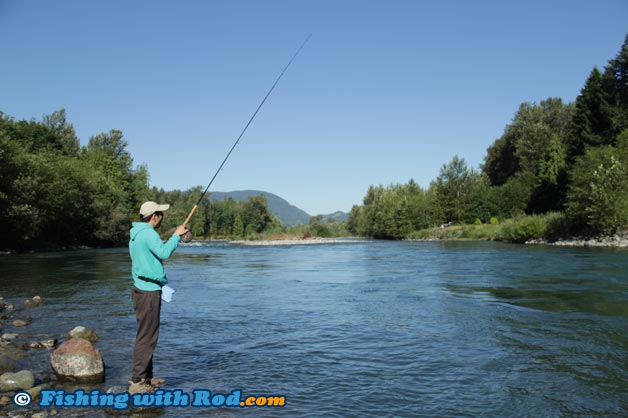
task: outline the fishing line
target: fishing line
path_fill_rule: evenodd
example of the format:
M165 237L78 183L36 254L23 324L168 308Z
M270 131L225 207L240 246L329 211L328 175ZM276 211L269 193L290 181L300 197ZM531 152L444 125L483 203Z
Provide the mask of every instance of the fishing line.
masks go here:
M193 207L184 221L183 226L186 227L201 202L220 171L221 171L227 161L240 141L246 131L278 83L294 60L312 36L310 34L303 42L283 69L255 111L252 115L232 146L224 159L216 171L205 189L194 206ZM191 240L191 234L189 234L188 240Z

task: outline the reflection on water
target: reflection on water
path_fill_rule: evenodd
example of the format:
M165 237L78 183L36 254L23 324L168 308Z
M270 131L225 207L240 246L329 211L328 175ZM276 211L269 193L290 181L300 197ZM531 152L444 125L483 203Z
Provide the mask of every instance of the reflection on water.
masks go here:
M171 286L175 288L174 302L163 306L161 336L155 360L158 374L169 379L169 388L190 391L199 388L227 392L237 388L248 394L282 394L289 400L286 409L214 410L212 415L355 416L621 416L627 414L628 372L626 368L628 308L627 252L619 250L588 250L461 242L374 242L347 245L275 247L249 247L218 243L197 243L181 247L166 264ZM62 338L77 324L94 329L102 337L96 345L105 357L107 381L102 388L125 384L130 372L135 323L130 302L130 265L126 248L0 257L0 295L17 302L39 293L46 303L27 312L34 320L25 331L29 339ZM27 365L40 377L49 373L48 352L30 351ZM207 416L207 409L159 410L162 416ZM72 411L83 416L107 416L103 411ZM12 330L5 322L3 332Z

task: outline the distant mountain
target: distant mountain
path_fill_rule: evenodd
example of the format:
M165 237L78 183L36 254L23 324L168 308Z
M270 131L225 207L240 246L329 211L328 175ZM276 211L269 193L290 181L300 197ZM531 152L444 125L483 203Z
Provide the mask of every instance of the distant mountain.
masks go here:
M285 226L293 226L299 224L308 224L311 217L308 213L297 207L291 204L284 199L272 193L256 190L242 190L244 191L221 192L211 192L210 197L210 201L221 201L229 197L236 201L245 200L252 196L264 195L267 200L269 209L273 215L277 217ZM348 214L338 211L328 215L324 215L323 220L326 221L330 218L335 219L338 223L348 219Z
M322 220L326 222L333 218L336 222L340 222L347 221L349 217L349 214L341 211L337 211L333 213L328 215L324 215Z
M245 191L221 192L211 192L210 201L223 200L229 197L236 201L245 200L252 196L264 195L268 202L268 207L272 214L276 216L284 225L291 226L299 224L309 224L310 215L301 209L292 205L282 198L274 194L262 191L254 190L243 190Z

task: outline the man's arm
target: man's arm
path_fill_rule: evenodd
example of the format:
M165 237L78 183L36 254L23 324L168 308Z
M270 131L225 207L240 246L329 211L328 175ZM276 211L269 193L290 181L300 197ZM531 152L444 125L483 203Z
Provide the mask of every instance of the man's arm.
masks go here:
M170 257L177 247L180 241L180 234L175 233L164 243L162 242L160 236L155 230L147 239L147 244L150 251L154 254L160 259L165 260ZM179 230L177 227L177 231Z

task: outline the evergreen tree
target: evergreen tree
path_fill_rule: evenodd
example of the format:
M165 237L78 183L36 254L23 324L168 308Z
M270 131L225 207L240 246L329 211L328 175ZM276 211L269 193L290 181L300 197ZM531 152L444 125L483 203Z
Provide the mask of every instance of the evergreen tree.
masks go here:
M606 78L598 69L594 68L576 100L572 129L568 142L568 157L571 163L579 156L584 154L587 147L595 147L612 144L613 140L613 127L611 107L612 93L607 90L613 85L609 83L608 72Z

